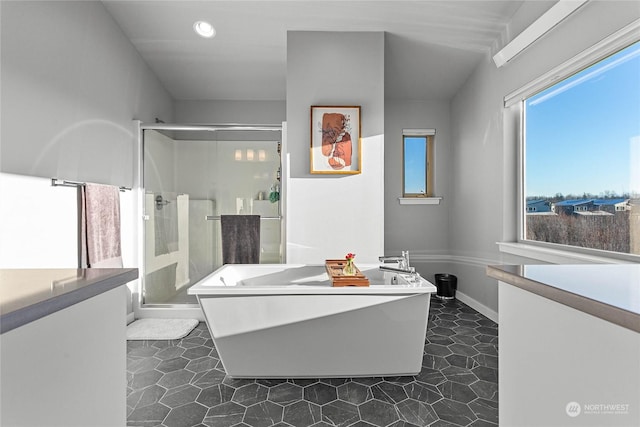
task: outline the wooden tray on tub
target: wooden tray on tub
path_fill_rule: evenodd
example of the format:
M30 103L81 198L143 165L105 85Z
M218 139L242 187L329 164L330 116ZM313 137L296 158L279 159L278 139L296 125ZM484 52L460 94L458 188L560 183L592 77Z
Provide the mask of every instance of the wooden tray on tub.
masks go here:
M343 269L346 264L346 259L330 260L331 259L325 261L325 266L327 273L331 280L333 287L356 286L369 286L369 279L354 265L357 274L348 276L343 274Z

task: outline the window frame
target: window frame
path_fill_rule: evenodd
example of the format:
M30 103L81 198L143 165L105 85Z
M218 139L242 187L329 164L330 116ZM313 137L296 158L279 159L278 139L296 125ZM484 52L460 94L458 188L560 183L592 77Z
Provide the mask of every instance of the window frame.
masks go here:
M403 129L402 138L402 193L401 199L422 199L434 197L434 156L435 134L435 129ZM425 193L412 193L406 192L406 184L405 179L406 171L405 140L408 138L424 138L426 146L425 153L426 157L425 162L425 178L426 188Z
M609 251L526 239L526 217L527 211L525 185L526 164L525 160L526 148L525 134L526 130L526 124L525 103L527 99L565 79L597 63L640 40L640 19L628 25L570 59L504 97L504 109L506 125L515 130L517 135L517 189L516 194L517 214L515 243L503 242L499 243L501 252L543 260L549 262L556 258L572 258L597 262L604 262L609 259L613 262L640 262L640 255Z

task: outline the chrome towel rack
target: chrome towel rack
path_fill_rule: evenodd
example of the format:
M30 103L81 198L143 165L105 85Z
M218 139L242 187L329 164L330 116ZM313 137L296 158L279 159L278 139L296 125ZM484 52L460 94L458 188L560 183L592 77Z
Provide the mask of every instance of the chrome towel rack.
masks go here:
M85 182L81 182L65 180L61 180L56 178L51 178L51 185L53 186L72 187L76 187L85 186L86 184ZM129 187L120 186L119 189L122 192L131 190L131 188Z

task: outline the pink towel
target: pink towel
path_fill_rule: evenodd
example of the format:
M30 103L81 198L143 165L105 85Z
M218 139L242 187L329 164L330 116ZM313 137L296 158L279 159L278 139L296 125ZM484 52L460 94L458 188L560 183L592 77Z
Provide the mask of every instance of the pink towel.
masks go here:
M120 196L118 187L98 184L86 184L80 187L80 240L81 246L80 253L81 267L104 268L117 268L122 267L120 226Z

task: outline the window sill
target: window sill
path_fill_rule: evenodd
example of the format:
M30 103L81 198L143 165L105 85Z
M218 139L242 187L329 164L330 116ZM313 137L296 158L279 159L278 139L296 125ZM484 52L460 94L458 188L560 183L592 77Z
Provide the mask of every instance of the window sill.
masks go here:
M602 264L621 264L633 262L638 262L638 256L634 255L620 254L615 257L601 256L575 251L573 251L569 248L565 249L558 249L530 244L513 242L498 242L499 252L554 264L572 264L579 263Z
M398 199L400 205L439 205L443 197L417 197L407 198L399 197Z

